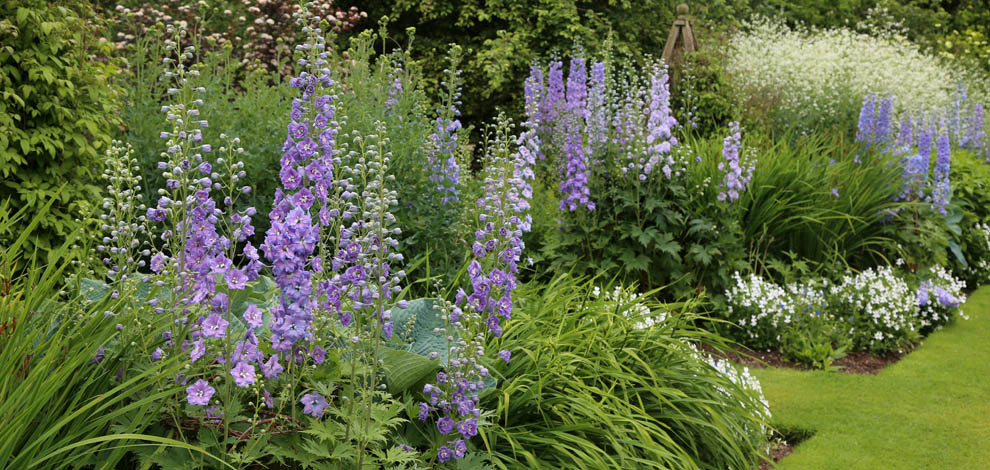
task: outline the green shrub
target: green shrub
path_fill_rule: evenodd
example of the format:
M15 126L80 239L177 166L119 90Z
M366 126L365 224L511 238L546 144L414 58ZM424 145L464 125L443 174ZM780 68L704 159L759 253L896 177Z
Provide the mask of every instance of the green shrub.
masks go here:
M108 83L118 68L100 58L109 52L109 44L98 40L98 31L93 24L93 12L87 2L74 2L71 7L63 3L55 4L41 0L24 0L0 5L0 123L0 200L11 200L13 206L29 208L36 212L51 199L56 201L28 242L24 253L37 252L41 256L58 247L67 235L82 228L80 221L88 215L98 197L101 154L110 142L110 127L117 122L118 91ZM20 234L25 225L15 225L0 233L0 245L7 245ZM9 217L10 213L0 213L0 218Z
M493 371L500 381L498 391L483 397L483 406L497 410L485 439L495 455L498 468L581 468L592 469L635 468L756 468L766 449L767 412L758 385L735 370L723 373L725 364L711 363L690 346L695 343L718 344L723 340L691 325L700 318L691 312L693 304L657 305L625 289L600 294L592 283L563 274L544 285L531 283L519 286L517 299L520 305L498 346L512 352L512 360Z
M648 2L609 2L558 0L536 3L526 0L495 2L486 0L422 2L410 0L395 1L366 0L353 3L372 18L387 16L392 20L390 27L401 44L408 39L404 32L409 27L417 28L411 54L422 63L426 77L439 77L444 66L443 56L449 43L459 43L465 50L465 95L463 111L467 122L490 121L497 108L521 114L522 83L533 61L549 56L551 52L565 53L578 44L592 57L602 57L607 51L635 63L643 63L647 55L659 56L665 44L670 26L676 17L675 3L652 0ZM734 0L694 4L692 13L700 24L714 24L720 20L729 19L740 11L743 2Z
M990 265L986 264L990 257L990 231L986 228L990 223L990 168L966 151L956 150L953 154L952 166L950 170L953 194L952 203L961 209L962 217L958 224L959 233L957 237L959 250L963 256L962 260L951 254L947 256L953 274L965 280L971 289L990 281Z

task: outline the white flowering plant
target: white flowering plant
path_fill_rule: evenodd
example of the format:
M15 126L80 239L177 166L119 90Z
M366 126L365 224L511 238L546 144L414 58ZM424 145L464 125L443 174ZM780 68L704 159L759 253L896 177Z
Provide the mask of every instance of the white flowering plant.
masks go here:
M921 279L917 294L917 299L919 310L919 317L923 333L938 329L950 321L957 313L964 318L966 318L960 305L966 301L966 296L963 291L966 286L966 281L955 278L944 266L933 266L920 274ZM985 265L987 261L979 260Z
M902 273L889 266L868 268L857 274L846 274L834 283L822 278L781 285L754 273L744 277L737 272L734 277L736 282L725 294L728 319L740 327L736 337L752 348L779 348L791 359L825 369L848 350L885 353L915 342L929 332L952 320L957 314L963 316L960 307L966 298L963 292L965 282L956 278L943 266L933 266L916 276Z
M836 314L848 319L851 324L848 333L852 339L855 349L882 353L900 348L920 338L920 325L918 319L918 308L915 293L904 279L896 274L890 266L866 269L859 274L843 276L839 282L829 288L830 304L834 307Z
M975 102L985 102L986 81L962 68L945 62L923 51L895 32L879 31L867 34L845 28L823 29L790 28L781 22L763 17L757 17L744 24L744 31L730 39L725 69L733 84L743 93L744 99L751 106L771 105L774 109L770 113L775 124L806 131L836 126L845 127L854 122L862 97L870 93L893 97L897 104L896 115L906 112L917 114L940 112L951 108L958 84L966 83Z

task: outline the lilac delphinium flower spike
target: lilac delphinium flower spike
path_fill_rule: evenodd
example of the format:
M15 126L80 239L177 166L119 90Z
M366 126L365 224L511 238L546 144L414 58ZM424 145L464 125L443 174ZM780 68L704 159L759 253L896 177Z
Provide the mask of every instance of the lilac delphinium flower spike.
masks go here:
M449 65L445 71L446 75L443 83L446 89L442 107L437 110L434 133L430 137L430 142L427 157L428 162L432 165L430 181L436 185L436 190L442 193L442 204L458 200L458 186L460 175L460 168L455 157L455 153L458 143L458 131L461 127L461 122L457 119L460 114L457 105L460 101L461 86L460 57L460 46L453 45L448 55Z
M640 178L650 175L653 169L662 163L664 175L670 180L672 174L672 166L674 162L670 155L672 146L677 144L676 138L672 136L672 130L676 125L676 121L672 115L669 102L668 74L666 68L661 64L654 64L650 76L649 101L647 110L646 135L646 148L648 159L642 170Z
M540 120L542 125L541 134L545 135L552 132L557 123L558 116L564 107L565 93L562 65L562 61L553 61L549 63L548 74L548 79L546 91L543 95L539 109Z
M950 185L950 174L951 154L949 136L944 130L937 140L936 157L936 162L934 174L934 185L932 199L933 205L936 210L944 216L947 212L946 207L949 202L951 188Z
M281 168L279 175L281 187L276 189L274 206L269 215L271 226L261 247L266 257L272 264L272 272L281 293L278 303L271 308L271 337L273 349L279 353L290 353L299 342L312 339L312 315L315 305L313 287L315 274L323 272L323 263L317 251L323 229L336 221L340 211L332 204L341 189L335 178L339 160L337 142L338 129L336 99L337 84L331 77L324 36L311 15L305 9L300 19L308 41L296 47L308 57L299 61L303 70L289 81L289 86L299 90L300 96L292 100L286 139L282 147ZM280 367L262 367L266 375L277 375Z
M741 135L738 123L732 122L730 126L730 135L724 139L723 154L725 161L718 164L718 168L725 173L724 190L717 195L718 200L732 202L738 199L748 185L754 170L754 166L752 162L744 168L740 160L741 140Z
M420 403L419 420L426 420L434 413L438 413L437 428L443 434L456 432L465 440L478 434L478 417L482 416L478 404L478 396L485 387L485 378L490 375L483 363L487 335L498 337L503 334L503 321L510 319L513 302L512 294L517 282L518 264L524 245L521 234L529 229L528 198L521 189L527 187L522 180L520 168L526 165L520 152L511 151L512 138L508 134L509 125L507 120L500 114L493 145L485 151L483 195L477 202L479 227L476 231L472 258L467 269L470 286L469 290L459 289L453 305L443 304L450 329L455 328L461 341L454 341L447 352L447 362L434 382L423 387L429 401ZM460 459L464 452L454 452L449 458ZM509 356L504 352L501 357L506 360ZM460 445L454 440L455 450Z
M608 142L609 124L610 120L606 89L605 62L595 62L592 67L591 78L589 87L586 120L586 126L591 159L593 164L599 161L605 146Z
M575 211L582 206L594 211L595 206L594 202L590 200L588 159L586 150L584 146L584 124L587 111L587 79L584 58L575 57L570 60L570 70L567 80L566 113L562 117L565 129L564 158L560 188L563 197L559 205L560 210Z
M869 145L873 137L873 133L875 129L874 120L876 104L876 97L871 94L864 96L862 103L857 128L856 141Z

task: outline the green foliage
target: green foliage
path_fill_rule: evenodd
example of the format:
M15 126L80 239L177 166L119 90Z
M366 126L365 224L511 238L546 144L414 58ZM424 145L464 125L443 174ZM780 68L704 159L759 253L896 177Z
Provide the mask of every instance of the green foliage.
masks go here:
M990 167L977 159L971 153L957 149L953 153L950 179L952 183L952 203L961 211L961 219L958 223L959 234L953 238L963 256L962 260L953 255L947 256L951 270L956 276L966 280L968 285L974 287L990 281L990 270L987 269L986 260L990 260L990 245L986 231L980 225L990 224Z
M15 2L4 2L0 9L0 138L0 201L9 199L14 206L29 208L36 213L51 200L56 201L25 246L25 253L36 253L44 259L47 253L57 248L68 235L83 228L81 222L95 206L99 190L100 157L110 141L110 126L117 122L116 115L118 90L108 83L118 69L104 59L110 51L107 43L98 41L98 30L93 24L93 11L86 1L54 4L40 0L26 0ZM0 232L0 245L8 245L20 235L25 225L12 225ZM11 213L0 213L0 217L8 217Z
M124 457L123 447L138 445L140 441L157 443L163 447L177 447L201 454L202 450L175 440L142 434L156 418L161 408L161 400L179 389L177 384L163 381L181 370L182 361L172 359L141 370L125 370L137 348L120 341L115 319L107 317L102 313L120 302L107 298L87 303L79 292L60 300L67 268L66 245L51 251L52 264L42 265L35 258L20 275L11 272L10 267L23 255L32 231L40 227L52 200L33 217L25 218L31 208L22 208L12 218L0 220L0 229L10 230L15 223L24 231L0 252L0 373L0 418L4 423L4 432L0 442L0 468L73 468L96 464L112 467Z
M498 1L488 0L421 2L409 0L396 1L367 0L354 3L373 18L388 17L400 43L407 39L403 32L409 27L417 28L411 54L422 63L425 77L439 77L444 66L443 56L449 43L459 43L465 50L465 95L463 112L468 122L489 121L499 108L512 112L521 112L522 84L531 62L555 52L567 52L579 43L592 57L604 55L606 49L633 62L642 62L646 55L659 55L664 46L670 26L676 17L674 2L611 0L607 2L556 0L536 3L524 0ZM740 10L742 1L722 0L693 5L693 15L702 23L730 18Z
M888 154L878 153L862 154L855 144L845 141L839 135L816 134L808 136L787 137L774 141L755 135L746 140L746 146L758 155L757 168L747 190L739 201L744 208L741 222L745 242L757 267L771 259L797 258L818 266L837 266L841 272L844 266L863 269L893 260L905 231L913 223L902 209L922 207L893 201L901 189L901 169L898 160Z
M695 304L656 305L639 298L634 302L613 300L592 294L593 284L562 273L544 285L532 283L519 286L516 299L520 307L498 345L513 352L511 362L499 366L494 373L502 378L497 392L482 398L482 405L495 410L494 423L483 437L497 459L497 468L755 468L766 447L759 398L712 367L688 343L722 344L719 338L692 325L700 318L691 312ZM644 319L639 302L645 302L650 316L667 317L647 328L636 328Z
M678 123L683 126L687 132L707 137L721 129L727 128L731 121L737 121L741 118L739 98L724 68L724 44L713 43L688 56L683 67L671 69L671 106Z
M780 348L788 359L807 366L828 371L835 370L831 363L842 358L852 345L845 323L831 321L825 315L817 314L799 316L783 326L781 333Z

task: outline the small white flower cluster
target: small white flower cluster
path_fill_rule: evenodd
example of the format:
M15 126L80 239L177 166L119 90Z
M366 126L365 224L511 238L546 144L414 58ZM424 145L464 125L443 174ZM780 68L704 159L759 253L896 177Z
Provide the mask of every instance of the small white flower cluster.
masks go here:
M849 316L853 324L849 331L853 339L854 347L876 349L878 342L896 342L903 338L912 336L918 329L918 306L915 294L905 280L896 275L890 266L867 269L859 274L843 276L839 283L830 287L829 292L832 298L829 305L842 317Z
M967 83L972 94L980 95L987 88L985 79L975 78L969 71L951 67L937 58L925 53L901 36L880 31L871 35L859 33L846 28L819 30L792 29L777 21L759 17L745 25L746 32L737 34L730 40L726 66L728 75L745 94L751 96L775 96L779 101L777 106L798 118L799 122L811 125L817 123L816 119L826 119L849 107L858 108L863 96L872 93L895 98L894 117L906 112L919 116L923 113L942 112L951 106L958 83ZM985 101L986 96L974 96L976 103Z
M962 291L966 282L955 278L945 267L936 266L923 273L919 287L915 289L890 266L867 269L859 274L843 276L837 283L830 283L823 279L813 280L781 286L754 273L745 278L738 273L734 275L735 285L726 292L729 319L744 328L747 345L756 348L780 347L782 329L807 317L824 318L827 322L848 324L848 333L856 350L890 350L950 321L957 312L964 318L960 306L967 299Z
M769 404L762 390L761 383L758 378L750 373L749 368L744 366L741 370L725 359L716 359L709 354L700 352L694 344L685 343L694 357L701 360L726 377L734 384L746 391L748 400L741 399L740 403L745 409L753 411L762 423L769 423L772 416ZM750 435L767 436L770 430L766 425L761 424L759 428L749 431ZM729 392L717 385L716 390L730 397Z
M799 320L802 316L817 315L829 315L826 309L825 290L826 284L819 280L812 280L802 283L792 283L785 286L778 285L755 274L750 274L745 280L737 271L734 275L735 285L726 294L730 319L736 322L745 329L751 346L759 348L776 347L780 341L779 329L786 325Z
M642 296L633 289L627 289L616 285L612 291L603 291L596 285L591 292L592 297L597 298L602 297L615 311L623 313L625 317L636 322L633 328L640 329L646 329L665 321L667 317L666 312L652 312L650 308L642 302Z

